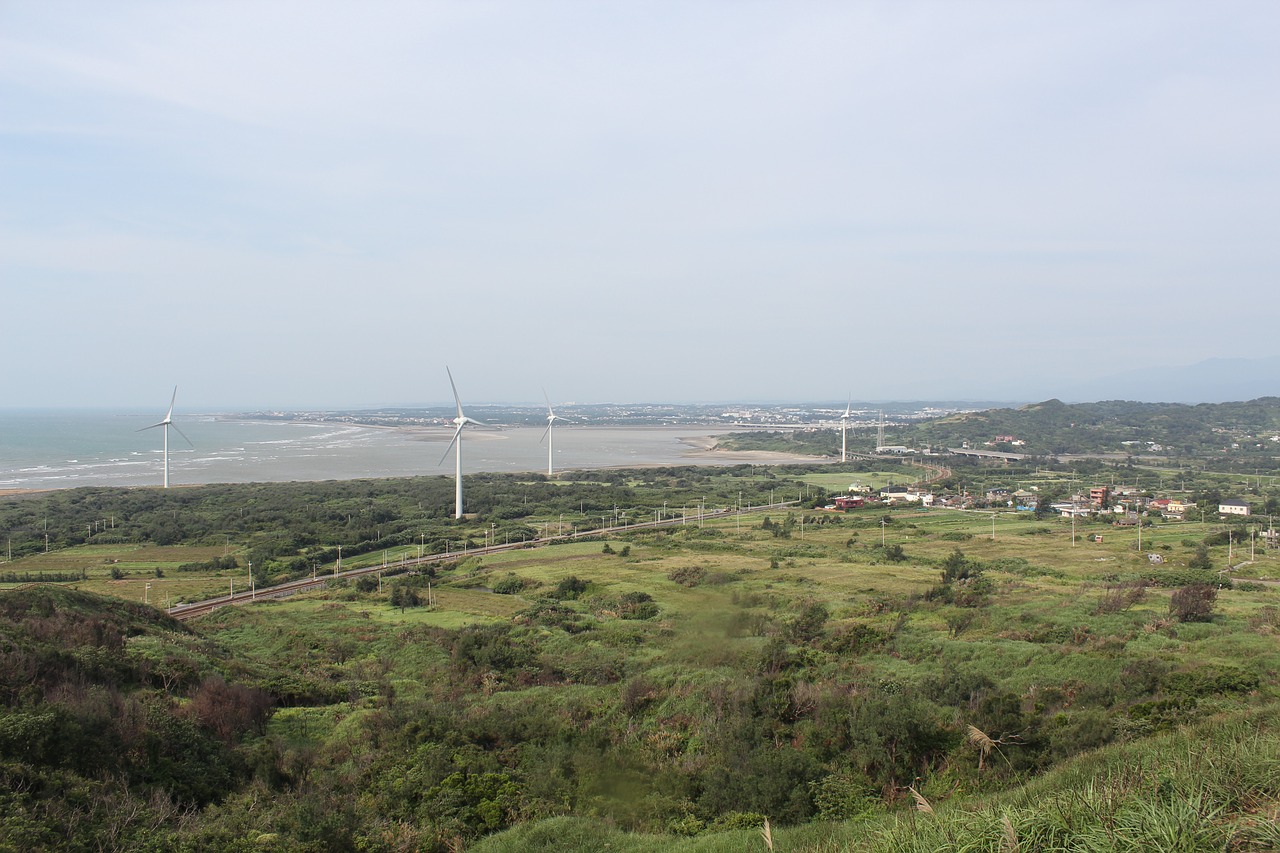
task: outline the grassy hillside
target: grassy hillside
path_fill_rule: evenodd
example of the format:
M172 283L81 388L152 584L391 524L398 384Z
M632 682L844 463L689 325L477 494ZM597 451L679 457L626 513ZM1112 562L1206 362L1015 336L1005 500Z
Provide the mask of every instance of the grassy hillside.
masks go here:
M1070 454L1097 454L1154 455L1179 460L1212 459L1217 467L1253 472L1256 468L1275 473L1280 455L1280 442L1272 439L1280 433L1280 398L1267 397L1247 402L1196 405L1118 401L1072 404L1051 400L1016 408L966 412L889 428L885 441L920 448L968 447L1049 457ZM720 438L719 445L728 449L788 451L826 457L838 455L840 436L837 428L788 432L746 432ZM868 452L874 449L875 433L863 428L849 433L848 446L851 451ZM1008 436L1020 443L996 440Z
M990 515L945 510L837 513L807 510L764 513L444 562L425 574L373 575L298 598L225 608L184 627L151 608L45 584L0 592L0 644L8 665L0 721L0 768L10 781L0 842L16 849L383 850L764 849L765 821L779 850L1066 849L1262 850L1275 834L1280 608L1280 557L1261 551L1238 582L1190 565L1204 542L1211 566L1227 562L1214 525L1164 522L1137 533L1082 520L1074 545L1070 525L1025 514ZM68 572L83 549L91 585L142 592L110 577L101 544L61 551ZM193 544L158 553L168 582L175 561ZM1159 841L1161 832L1180 832L1178 847ZM233 570L208 567L210 584ZM916 793L935 811L916 811Z

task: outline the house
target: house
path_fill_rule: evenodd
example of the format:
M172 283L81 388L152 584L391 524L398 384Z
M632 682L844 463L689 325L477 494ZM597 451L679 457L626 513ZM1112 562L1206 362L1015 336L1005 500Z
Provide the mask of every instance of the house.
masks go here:
M1035 493L1025 490L1019 489L1011 494L1015 504L1018 509L1035 509L1038 504L1038 497Z
M1170 499L1157 498L1149 502L1149 508L1162 513L1168 511L1169 507L1172 502Z
M1110 497L1110 490L1108 486L1091 487L1089 496L1090 502L1096 507L1104 507L1109 503Z
M1182 518L1191 508L1195 506L1193 503L1187 502L1180 499L1170 499L1164 514L1170 517Z
M835 508L842 510L847 510L862 507L866 505L866 501L864 497L850 496L838 496L833 501Z
M1219 513L1225 515L1233 515L1248 516L1250 513L1250 506L1247 502L1237 499L1230 499L1220 503L1218 509Z

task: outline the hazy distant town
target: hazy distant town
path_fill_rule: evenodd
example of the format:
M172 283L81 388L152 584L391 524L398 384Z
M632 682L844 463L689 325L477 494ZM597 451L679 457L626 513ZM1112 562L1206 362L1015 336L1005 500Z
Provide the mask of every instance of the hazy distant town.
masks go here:
M784 403L697 404L619 403L578 404L557 402L554 407L557 415L571 422L587 423L597 426L651 426L684 425L785 428L826 427L839 424L846 410L844 405L829 402L804 404ZM313 423L336 423L391 427L445 426L451 424L456 411L448 406L417 408L386 408L359 410L258 411L238 413L237 417L259 420L283 420ZM980 411L1009 403L984 402L915 401L878 404L861 403L850 411L849 424L865 426L876 424L883 417L886 423L901 424L925 420L965 411ZM546 420L546 405L469 404L466 409L482 422L499 425L544 425Z

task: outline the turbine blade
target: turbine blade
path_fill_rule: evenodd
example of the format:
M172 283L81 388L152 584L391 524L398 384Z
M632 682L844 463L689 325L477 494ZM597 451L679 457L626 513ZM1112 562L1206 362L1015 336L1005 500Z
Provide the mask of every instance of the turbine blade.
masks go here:
M540 440L540 444L545 443L551 429L551 425L549 423Z
M452 439L443 454L438 464L438 465L442 465L449 454L450 451L458 441L462 430L462 425L459 424L454 433Z
M176 384L171 398L171 402L170 406L166 415L165 421L171 420L173 410L176 399L176 395L177 387Z
M550 418L554 418L555 416L551 405L545 388L543 388L545 401L546 399L548 412Z
M141 428L135 431L144 431L158 427L166 425L164 421Z
M446 366L446 369L450 382L457 409L457 415L459 419L463 419L465 417L463 413L460 398L456 389L456 384L455 384L448 366Z
M194 449L194 445L186 435L176 425L171 423L170 425L183 437L190 446Z

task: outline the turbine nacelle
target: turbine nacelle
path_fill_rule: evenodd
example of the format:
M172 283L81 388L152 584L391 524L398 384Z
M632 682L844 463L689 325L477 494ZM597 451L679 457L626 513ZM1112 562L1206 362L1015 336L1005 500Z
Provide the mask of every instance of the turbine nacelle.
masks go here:
M452 421L455 426L455 431L451 440L440 460L441 465L447 457L450 449L456 449L455 490L455 518L461 518L463 513L461 448L461 437L464 427L468 424L475 424L482 425L482 422L468 417L464 414L459 396L450 369L446 365L446 370L455 400L457 415Z
M176 400L177 385L175 385L170 405L164 419L156 423L136 430L140 432L160 427L164 427L164 477L163 484L164 488L168 488L169 470L168 431L171 426L194 449L194 445L190 440L172 420L173 411Z

